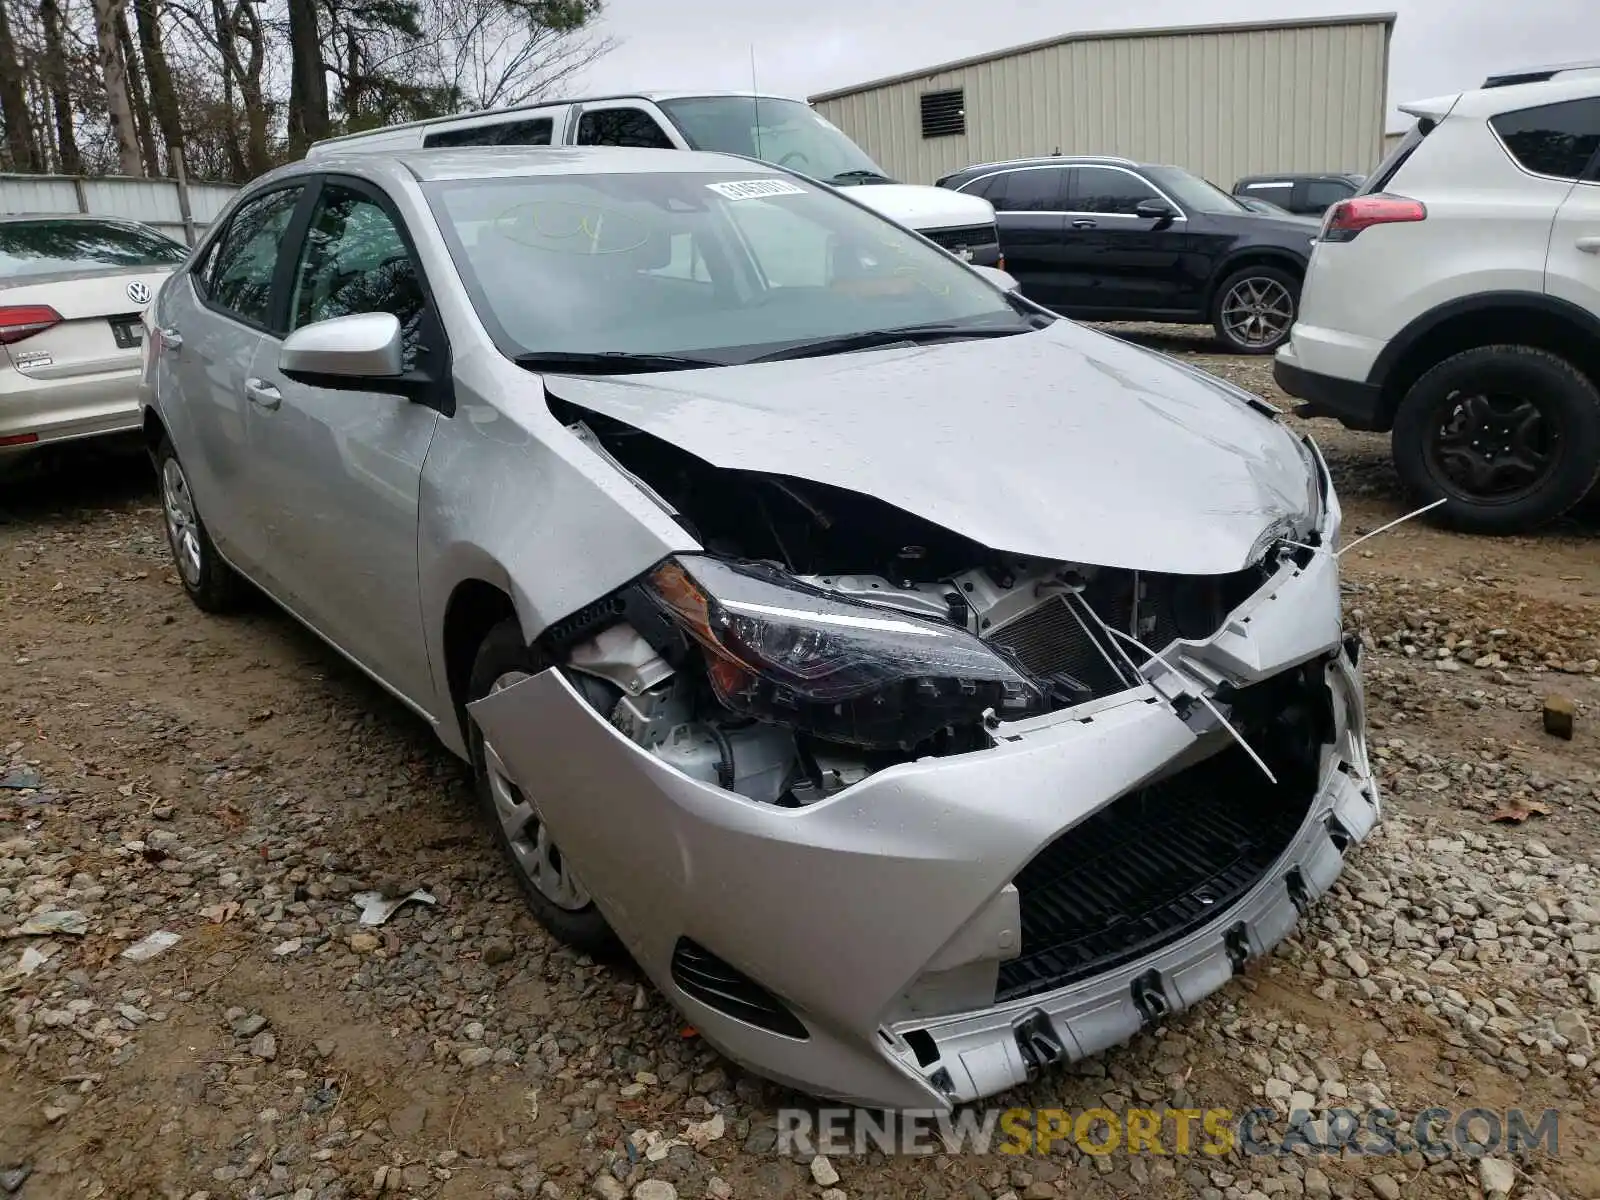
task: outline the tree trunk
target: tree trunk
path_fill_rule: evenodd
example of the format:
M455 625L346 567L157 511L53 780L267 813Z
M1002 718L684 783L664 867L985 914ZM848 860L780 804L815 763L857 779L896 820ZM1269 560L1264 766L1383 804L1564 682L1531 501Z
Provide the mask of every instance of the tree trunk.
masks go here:
M237 62L230 23L222 0L212 0L212 11L218 45L222 54L221 74L223 83L224 106L227 119L225 148L233 181L244 184L249 179L238 135L238 124L235 112L235 80L237 76Z
M291 153L302 156L311 143L326 137L329 131L328 101L324 66L318 29L315 0L288 0L291 71L288 117L289 142Z
M19 59L4 3L0 1L0 120L4 121L6 146L12 166L21 172L34 169L32 124L22 80Z
M143 173L128 86L118 45L117 26L122 17L122 0L93 0L99 62L106 86L108 115L118 149L120 173L141 178Z
M151 108L167 152L169 171L176 176L176 164L182 153L183 135L181 116L165 53L159 20L157 0L134 0L140 46L149 86Z
M118 12L116 28L119 48L128 85L139 143L147 175L159 177L161 173L161 163L157 153L149 106L144 88L138 56L134 48L127 17L125 6Z
M74 175L82 173L82 162L75 135L72 103L66 80L66 63L61 31L61 14L58 0L40 0L39 13L45 39L46 59L44 67L49 83L60 167L63 173Z

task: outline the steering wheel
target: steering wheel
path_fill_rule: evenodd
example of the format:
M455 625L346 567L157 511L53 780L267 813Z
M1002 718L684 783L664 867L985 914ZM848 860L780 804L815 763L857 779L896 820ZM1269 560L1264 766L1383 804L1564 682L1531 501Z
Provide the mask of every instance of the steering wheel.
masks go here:
M792 160L798 160L809 167L809 160L803 152L797 151L791 151L780 158L777 165L782 166L789 166Z

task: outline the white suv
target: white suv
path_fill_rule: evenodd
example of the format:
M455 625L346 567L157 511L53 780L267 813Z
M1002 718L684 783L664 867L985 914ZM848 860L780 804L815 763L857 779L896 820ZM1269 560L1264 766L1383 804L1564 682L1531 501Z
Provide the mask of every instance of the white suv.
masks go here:
M1392 432L1392 452L1400 478L1421 503L1445 497L1439 517L1458 528L1487 533L1517 532L1557 517L1586 497L1600 471L1600 63L1491 77L1481 89L1401 107L1418 123L1357 195L1329 208L1306 274L1299 318L1274 365L1277 384L1304 403L1301 414L1336 417L1349 428Z

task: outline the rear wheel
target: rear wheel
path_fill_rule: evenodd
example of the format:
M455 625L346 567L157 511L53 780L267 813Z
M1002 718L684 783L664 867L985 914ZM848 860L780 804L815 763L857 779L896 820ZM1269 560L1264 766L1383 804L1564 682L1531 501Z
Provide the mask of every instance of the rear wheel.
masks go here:
M155 459L161 490L163 517L169 545L181 583L193 603L203 611L210 613L227 612L237 607L245 592L244 581L219 555L199 514L183 468L170 441L162 437Z
M555 938L581 951L600 955L616 946L615 937L568 860L560 853L540 815L534 798L513 780L505 761L473 721L468 724L470 748L481 812L536 917ZM513 619L501 622L486 635L476 655L469 686L469 698L475 701L531 676L544 668L524 641L519 623Z
M1228 349L1245 354L1269 354L1285 341L1298 313L1301 281L1286 270L1266 265L1256 265L1243 268L1227 277L1217 289L1212 308L1212 323L1218 338Z
M1505 534L1527 531L1564 514L1588 494L1600 475L1600 396L1593 382L1564 359L1547 351L1519 345L1494 345L1458 353L1428 371L1408 390L1397 412L1393 432L1393 456L1403 482L1419 504L1446 498L1447 502L1437 513L1441 522L1472 533Z

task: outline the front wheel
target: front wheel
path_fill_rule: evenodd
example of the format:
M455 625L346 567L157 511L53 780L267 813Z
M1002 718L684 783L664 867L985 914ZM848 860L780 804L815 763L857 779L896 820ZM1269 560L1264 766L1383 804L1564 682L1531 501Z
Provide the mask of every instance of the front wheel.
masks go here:
M1234 352L1257 355L1273 353L1286 339L1297 316L1302 281L1281 268L1260 265L1245 267L1227 277L1218 288L1212 305L1212 323L1217 336L1224 346Z
M1558 355L1525 345L1494 345L1470 349L1444 360L1416 381L1400 403L1393 430L1393 457L1402 482L1418 503L1447 499L1438 513L1440 522L1467 532L1502 535L1528 531L1567 512L1588 494L1600 475L1600 394L1591 380Z
M193 603L203 611L210 613L227 612L237 607L245 590L243 580L221 557L214 546L196 505L184 469L170 441L163 436L157 449L155 459L161 491L163 519L169 545L181 583Z
M492 834L536 918L558 940L584 953L601 954L615 948L615 937L570 863L553 841L534 800L511 775L500 754L473 721L469 725L470 748L479 805ZM492 628L478 649L470 679L469 695L473 702L526 678L542 668L523 638L519 622L509 619Z

